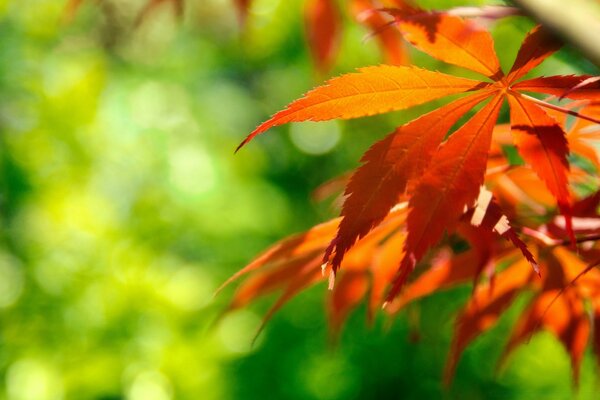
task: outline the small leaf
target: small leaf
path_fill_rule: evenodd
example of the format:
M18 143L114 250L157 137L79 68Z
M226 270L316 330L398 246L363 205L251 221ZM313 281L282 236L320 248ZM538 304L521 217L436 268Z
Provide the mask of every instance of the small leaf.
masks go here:
M321 72L325 72L330 68L332 64L339 46L341 25L339 13L336 6L332 0L308 0L305 5L305 20L308 44L314 61L317 67Z
M338 335L344 322L349 314L361 301L365 296L369 287L369 277L365 272L353 271L346 271L338 281L329 300L329 320L333 335L336 336Z
M324 250L335 234L341 218L337 218L318 225L304 233L298 234L282 240L269 248L250 263L232 276L217 290L217 294L227 286L241 277L260 268L273 263L282 262L286 262L295 257L300 257L306 254L317 254Z

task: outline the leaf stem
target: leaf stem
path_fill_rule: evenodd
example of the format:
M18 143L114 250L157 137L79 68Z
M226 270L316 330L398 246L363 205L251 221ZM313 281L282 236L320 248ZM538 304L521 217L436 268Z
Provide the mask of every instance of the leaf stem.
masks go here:
M585 115L573 110L564 107L558 106L522 93L515 91L510 90L511 94L520 97L543 107L550 109L570 115L599 124L600 124L600 119Z
M571 243L570 239L559 239L553 238L549 236L545 233L525 226L522 230L522 233L538 240L544 244L548 246L555 247L561 246L570 245ZM600 234L594 234L587 236L581 237L576 239L576 243L579 244L592 241L596 241L600 240Z

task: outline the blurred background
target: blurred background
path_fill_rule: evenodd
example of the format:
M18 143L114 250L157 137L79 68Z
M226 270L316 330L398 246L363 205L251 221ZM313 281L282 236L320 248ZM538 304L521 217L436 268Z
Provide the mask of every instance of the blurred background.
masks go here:
M316 203L310 193L322 183L353 168L368 145L397 125L432 107L428 105L407 112L347 122L307 123L273 129L233 156L236 145L262 120L327 77L316 73L306 48L301 0L255 0L242 30L232 0L189 0L180 19L166 1L135 26L135 19L146 0L86 0L74 13L65 12L66 0L0 0L0 398L20 400L99 399L163 400L176 399L334 399L383 398L592 399L600 388L594 357L586 353L580 387L574 390L568 356L552 335L543 332L513 354L500 372L494 366L517 314L527 299L526 293L492 331L476 341L463 355L453 386L445 392L440 382L452 331L452 318L471 291L465 286L421 301L390 322L380 317L372 328L366 327L363 308L352 316L336 346L329 343L323 303L326 287L321 284L293 300L269 324L253 346L252 341L270 299L220 318L236 285L213 298L214 291L226 279L274 241L337 215L331 202ZM368 32L346 15L340 53L329 76L381 61L376 42L362 39ZM524 18L511 18L497 24L493 29L503 66L511 65L523 35L533 25ZM592 66L569 48L543 65L541 73L598 73ZM420 54L411 54L416 65L456 72ZM479 1L424 1L419 4L430 7L483 4Z

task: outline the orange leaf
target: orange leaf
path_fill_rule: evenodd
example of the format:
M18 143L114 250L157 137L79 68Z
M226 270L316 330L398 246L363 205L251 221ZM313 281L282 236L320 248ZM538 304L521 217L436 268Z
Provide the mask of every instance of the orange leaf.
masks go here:
M598 156L598 152L593 144L596 140L600 139L600 125L592 123L590 121L579 118L575 120L573 125L567 134L569 145L571 152L584 156L594 163L596 168L600 169L600 160ZM582 108L579 112L585 115L595 117L600 117L600 106L597 104L593 104Z
M479 255L476 251L470 250L460 254L454 254L444 257L433 265L413 282L407 285L402 294L392 303L385 310L393 314L397 312L409 303L438 291L451 288L458 285L468 283L475 274L481 261Z
M318 69L323 72L327 71L332 64L339 45L341 23L339 14L336 5L330 0L308 0L305 6L305 20L308 44L313 58Z
M305 265L313 263L318 254L308 254L296 259L290 260L283 264L271 269L254 275L242 283L236 292L229 306L230 309L236 309L244 306L259 297L267 294L282 287L287 282L293 281Z
M364 297L368 290L369 284L369 277L365 272L353 271L346 271L338 281L329 299L329 314L331 327L334 335L338 334L349 313L357 306Z
M330 80L324 85L309 91L304 97L289 104L287 108L277 113L270 119L259 126L238 146L238 150L257 135L264 132L272 127L291 122L310 121L321 121L335 119L347 119L373 115L395 110L401 110L452 94L485 88L489 84L407 66L392 66L382 65L362 68L356 73L347 74Z
M270 264L277 262L283 262L287 261L291 258L304 255L308 253L313 253L323 251L334 235L339 223L340 218L337 218L318 225L310 229L309 231L286 238L272 246L246 266L228 279L217 291L218 293L229 284L243 276L264 266Z
M312 260L303 266L303 268L294 275L293 278L285 288L280 296L267 312L264 316L261 325L258 330L256 336L261 332L265 325L275 313L296 295L304 289L318 282L323 279L321 273L319 266L320 262L320 256Z
M467 305L458 317L455 323L455 331L444 374L446 382L450 381L453 377L458 360L463 351L474 339L493 326L505 309L509 307L517 295L529 281L531 273L524 260L520 260L502 272L496 279L493 290L491 294L487 287L479 287Z
M377 310L381 307L386 289L392 279L403 256L402 250L406 236L403 232L399 232L391 237L379 248L378 252L374 255L371 269L372 273L372 282L370 296L368 306L368 320L372 321Z
M524 342L541 327L545 327L557 336L570 355L574 379L576 383L578 382L580 366L590 332L590 328L587 314L580 299L571 291L567 291L555 300L557 289L545 291L536 297L526 312L520 319L512 334L502 359L520 344ZM546 312L551 301L554 301L551 308Z
M457 17L438 13L417 13L419 14L406 16L402 13L397 19L397 25L406 40L422 51L442 61L463 67L482 74L495 80L500 79L503 75L494 48L493 40L489 32L478 28L475 24Z

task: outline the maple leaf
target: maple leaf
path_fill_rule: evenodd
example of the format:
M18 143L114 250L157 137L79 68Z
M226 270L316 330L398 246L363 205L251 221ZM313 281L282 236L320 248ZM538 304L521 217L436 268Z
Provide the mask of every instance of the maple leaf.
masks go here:
M600 354L600 334L597 329L592 331L582 311L582 302L591 299L593 304L593 317L600 322L600 301L595 300L600 293L600 276L598 272L590 273L589 268L595 266L588 260L600 260L598 251L579 250L581 255L556 247L567 244L564 219L553 218L544 207L550 207L553 197L541 182L533 179L534 171L527 166L513 167L505 173L494 172L498 167L507 164L502 147L511 144L510 125L500 125L495 128L486 173L487 185L493 189L493 195L482 186L472 207L462 213L456 231L471 244L467 251L457 254L445 246L440 247L426 263L430 266L423 270L385 310L392 315L420 298L448 288L473 282L473 296L457 318L455 332L445 371L446 383L450 382L461 354L472 341L492 327L523 290L534 291L532 303L516 324L515 331L500 361L504 361L510 352L539 329L547 329L555 334L571 355L575 381L588 336L594 339L594 350ZM372 320L375 313L385 299L385 293L404 255L407 203L403 202L394 206L390 212L383 216L383 221L359 239L342 260L341 273L328 297L327 307L332 337L337 337L349 313L366 299L368 320ZM245 274L252 274L239 288L230 305L231 309L240 307L259 296L278 290L283 292L264 318L264 323L299 291L322 280L319 255L323 252L344 219L337 218L273 246L231 279L236 279ZM600 234L600 217L597 212L600 196L599 192L572 204L573 229L581 240L595 240L590 235ZM542 206L545 224L540 225L540 216L529 222L540 231L529 230L528 240L522 241L508 223L496 200L513 216L517 216L513 209L521 203ZM529 248L540 254L542 280L534 273L537 264ZM333 183L333 189L348 179L343 177ZM482 284L477 284L483 271L487 278ZM541 239L532 232L553 236ZM516 249L498 237L503 237L515 245ZM534 269L526 267L528 262L534 264ZM408 197L404 196L399 199L404 202ZM566 118L559 123L566 125Z
M268 292L279 289L283 292L265 317L265 321L300 290L318 282L329 272L328 314L333 333L338 333L349 313L365 298L369 321L382 303L389 304L386 311L392 315L419 298L454 285L473 282L473 296L457 319L455 334L444 376L450 381L461 353L476 337L491 328L524 288L535 291L533 302L518 323L505 354L542 327L555 333L571 355L575 378L590 330L583 313L583 301L600 293L600 272L568 285L593 267L592 259L600 260L599 253L580 249L580 256L558 246L600 239L600 218L596 212L600 196L573 203L568 180L576 175L567 160L570 150L598 163L595 150L583 138L598 131L598 106L579 102L563 107L532 97L528 92L588 101L600 98L600 78L585 76L555 76L526 79L528 73L560 48L560 43L538 26L526 35L511 69L505 74L500 67L491 35L474 24L446 12L427 12L398 0L401 8L384 10L394 18L394 25L405 40L437 59L483 75L482 80L468 79L408 66L383 65L363 68L330 80L324 85L313 89L257 127L236 149L272 127L292 122L355 118L404 109L451 95L463 96L397 128L364 153L361 165L347 181L341 217L273 247L233 277L251 274L238 290L230 307L236 308ZM455 232L468 241L470 249L457 255L449 248L442 245L426 256L443 237L444 232ZM509 163L502 150L513 145L526 165L517 167ZM530 222L523 241L507 221L514 219ZM510 109L510 124L496 125L501 106L506 101ZM426 269L405 287L411 273L420 261ZM478 110L449 136L452 127L472 109ZM580 117L572 128L566 129L566 114ZM594 316L600 322L600 301L595 301ZM552 218L554 203L563 215ZM385 20L372 18L373 30ZM600 353L600 334L595 332L596 347ZM370 0L353 2L364 9ZM337 285L332 282L339 270Z
M489 33L460 18L440 13L416 12L403 10L396 15L396 25L406 39L419 49L439 59L487 76L492 82L468 80L412 67L390 66L369 67L331 80L325 85L314 89L256 128L240 145L238 149L257 135L274 126L297 121L318 121L339 118L346 119L403 109L445 96L463 92L476 92L406 124L364 153L363 164L352 177L348 186L339 230L325 254L324 261L330 261L334 274L339 268L344 255L360 237L377 225L408 187L411 191L404 256L399 268L400 273L387 299L393 299L399 292L408 274L429 248L439 241L443 233L454 229L464 209L475 200L483 183L492 134L502 102L507 98L511 109L511 127L516 145L521 155L532 167L554 196L567 222L567 233L575 242L570 223L570 195L566 178L569 166L566 158L568 151L564 131L541 107L558 108L527 95L523 91L565 95L571 98L597 98L600 86L597 81L574 89L578 83L590 79L586 76L558 76L519 80L559 48L560 44L540 27L534 28L526 37L508 74L502 73ZM454 122L476 105L489 99L488 103L452 135L446 143L439 145Z

